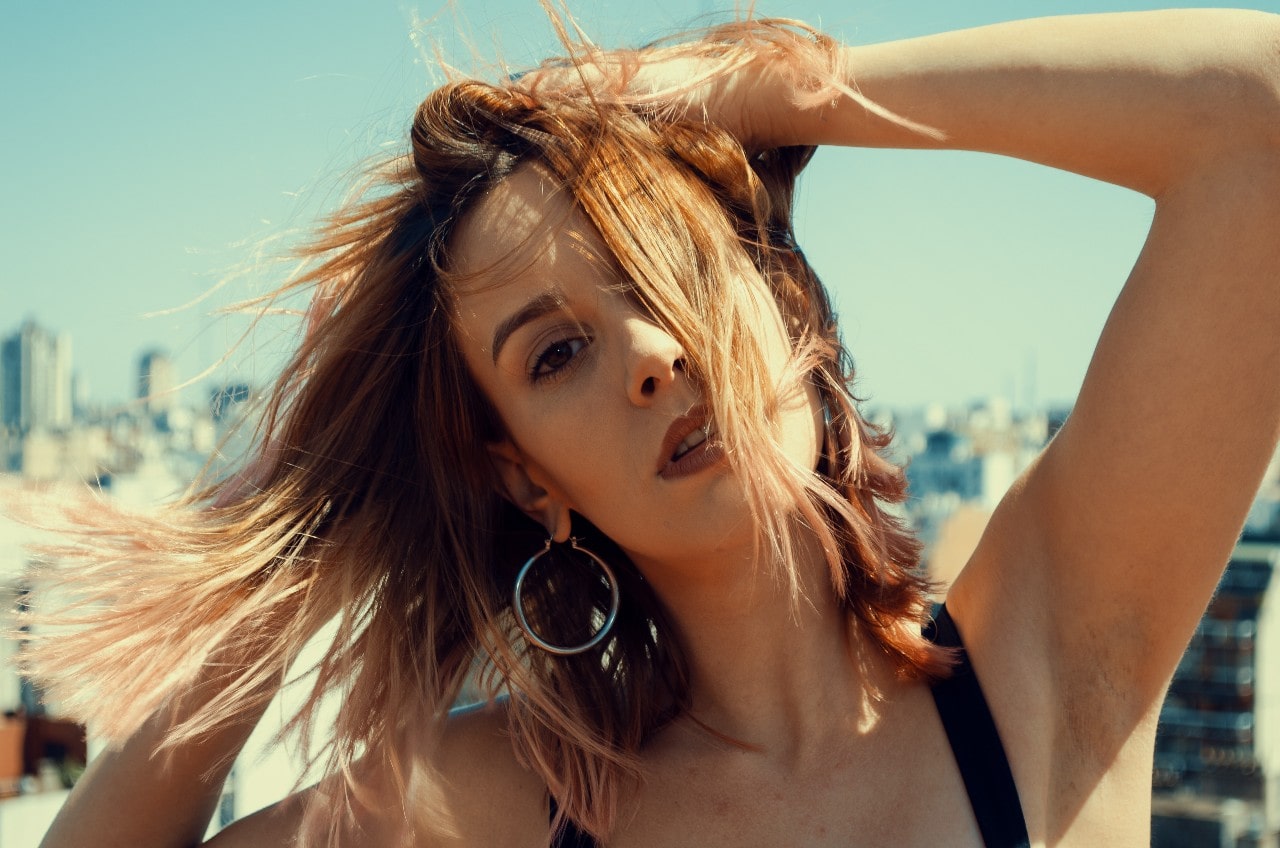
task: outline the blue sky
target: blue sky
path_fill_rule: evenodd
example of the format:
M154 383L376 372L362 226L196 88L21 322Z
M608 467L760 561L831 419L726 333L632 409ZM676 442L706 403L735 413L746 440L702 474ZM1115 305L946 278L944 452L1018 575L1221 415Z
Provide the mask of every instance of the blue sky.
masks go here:
M149 346L170 349L188 378L217 361L242 324L212 318L211 309L270 288L285 268L264 266L256 257L285 245L340 198L355 168L370 156L399 149L414 106L440 78L420 47L435 43L456 67L483 70L499 51L515 67L531 63L554 49L554 36L535 0L417 4L377 0L193 3L116 1L13 4L0 36L0 332L7 333L27 316L73 336L75 364L98 400L119 400L131 393L138 354ZM859 394L896 406L1003 395L1019 402L1069 401L1075 394L1105 315L1141 245L1153 209L1150 201L1122 190L1016 161L959 153L822 150L802 183L798 225L803 247L834 293L860 373ZM761 0L757 13L804 18L851 42L877 41L1025 16L1207 3L959 2L952 0ZM684 27L726 6L709 0L656 0L642 14L634 0L582 0L571 5L585 28L605 44L639 43ZM225 365L219 379L262 378L274 361L269 330L254 354ZM225 278L224 287L197 306L156 317L143 316L190 302ZM1255 0L1253 6L1280 12L1280 0Z

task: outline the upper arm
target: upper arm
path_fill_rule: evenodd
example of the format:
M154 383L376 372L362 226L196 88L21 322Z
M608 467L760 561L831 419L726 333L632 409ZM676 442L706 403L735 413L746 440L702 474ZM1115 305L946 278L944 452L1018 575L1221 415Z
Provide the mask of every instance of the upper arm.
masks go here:
M1048 451L1028 488L1055 570L1052 588L1073 604L1069 614L1132 620L1139 624L1140 651L1161 683L1170 674L1226 563L1276 443L1280 409L1280 146L1206 167L1160 199L1149 239L1104 329L1072 417Z
M1160 198L1149 239L1104 328L1075 408L1061 432L1000 504L978 549L948 597L1010 751L1019 785L1037 787L1049 833L1070 827L1108 773L1139 777L1107 784L1140 804L1141 774L1149 774L1155 722L1166 687L1222 572L1280 434L1280 155L1271 151L1209 168Z
M1122 680L1127 701L1141 712L1157 703L1227 561L1280 433L1280 143L1272 140L1200 164L1161 194L1149 238L1107 321L1070 420L993 518L993 538L955 587L980 621L1004 614L1027 628L1027 644L1039 644L1042 665L1065 682ZM1017 608L1030 600L1042 608L1035 614Z

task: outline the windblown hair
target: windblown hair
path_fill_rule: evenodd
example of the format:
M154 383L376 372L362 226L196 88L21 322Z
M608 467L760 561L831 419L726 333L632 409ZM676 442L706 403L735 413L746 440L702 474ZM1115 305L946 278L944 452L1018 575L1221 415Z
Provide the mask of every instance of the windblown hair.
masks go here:
M544 530L505 500L486 445L506 436L505 425L470 377L456 341L450 235L478 200L521 165L536 162L559 182L601 237L637 302L684 346L690 377L704 394L758 523L761 554L798 599L802 591L793 566L801 527L817 536L838 596L859 625L907 676L945 674L946 658L918 635L929 587L917 571L918 543L885 507L905 497L904 474L882 455L889 438L861 419L851 392L852 369L827 294L795 243L791 217L795 183L813 148L749 150L720 128L653 107L660 97L629 97L591 86L584 70L601 58L590 48L573 45L570 58L495 84L459 79L431 93L414 115L410 152L376 168L361 197L335 215L305 252L310 268L277 294L314 288L307 334L267 399L258 458L238 476L204 486L173 507L151 515L121 515L105 503L89 514L44 576L68 602L52 619L81 627L31 642L24 659L26 672L57 700L109 739L122 740L198 678L212 681L213 699L194 702L165 744L180 746L253 709L271 696L304 642L336 616L336 636L317 668L314 689L290 726L310 738L321 697L335 690L343 699L325 756L327 805L309 818L309 839L330 842L361 813L362 789L375 784L405 797L413 768L405 740L439 735L464 682L476 680L489 697L509 696L505 709L516 754L546 785L564 816L602 839L610 833L645 740L687 707L689 678L680 639L658 599L618 547L592 528L574 530L617 565L624 597L617 624L600 650L568 658L549 656L524 641L511 609L514 573L545 541ZM780 58L820 101L844 95L829 40L791 21L748 21L713 29L695 42L654 48L653 54L697 56L723 74L769 55ZM550 641L572 642L608 598L596 581L558 581L531 589L527 612ZM778 404L807 379L818 389L825 419L825 445L819 470L795 467L777 444ZM752 333L765 296L776 301L794 350L791 378L778 386Z

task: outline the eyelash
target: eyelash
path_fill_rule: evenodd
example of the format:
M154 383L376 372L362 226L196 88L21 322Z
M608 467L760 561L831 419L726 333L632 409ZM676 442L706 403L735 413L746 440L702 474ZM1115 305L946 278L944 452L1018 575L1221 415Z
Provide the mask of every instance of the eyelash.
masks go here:
M556 340L549 344L539 353L529 370L529 382L536 384L544 382L565 374L567 369L574 366L582 349L589 343L590 339L583 337L571 337ZM561 364L548 370L543 370L550 360L557 355L558 349L569 347L569 357Z

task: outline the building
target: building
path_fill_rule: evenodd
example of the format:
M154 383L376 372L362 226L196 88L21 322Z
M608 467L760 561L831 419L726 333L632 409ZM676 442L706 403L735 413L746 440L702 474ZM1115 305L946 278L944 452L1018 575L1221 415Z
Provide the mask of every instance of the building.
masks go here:
M910 496L904 511L925 548L925 559L932 577L941 584L948 584L970 556L992 511L1047 441L1048 418L1042 414L1014 415L1006 402L994 398L951 413L937 406L916 417L894 415L898 448L907 454L906 471Z
M1195 845L1280 847L1280 588L1280 534L1273 531L1260 535L1247 535L1238 545L1216 592L1173 678L1161 715L1156 739L1153 811L1153 847L1160 848L1187 845L1188 834L1197 833Z
M165 351L153 349L143 353L139 361L138 386L138 399L144 402L147 412L154 418L162 418L175 406L175 369L172 361Z
M6 429L23 435L37 430L64 430L72 425L71 341L69 335L53 333L28 319L16 332L0 341L0 420Z
M251 400L251 389L248 384L240 383L229 383L210 390L209 401L209 411L215 423L233 422L238 416L243 414L244 406Z

